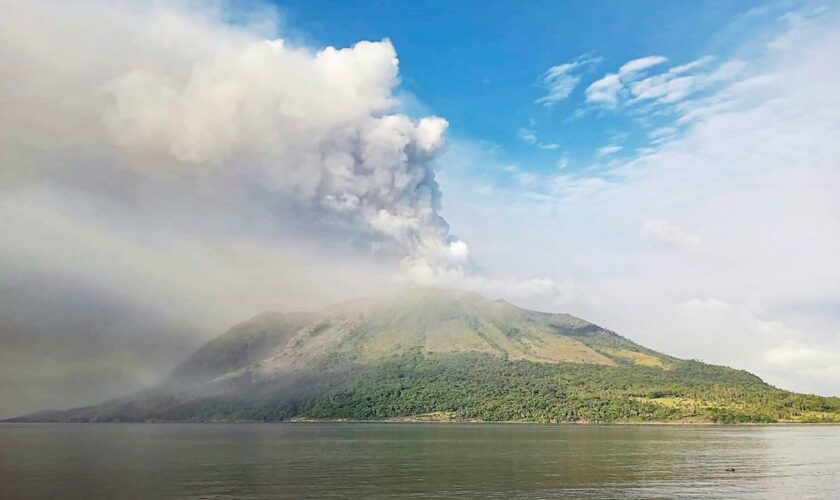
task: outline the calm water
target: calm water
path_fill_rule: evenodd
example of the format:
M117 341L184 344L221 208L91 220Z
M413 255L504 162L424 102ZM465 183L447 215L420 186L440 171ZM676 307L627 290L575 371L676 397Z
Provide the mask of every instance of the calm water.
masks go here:
M0 424L0 498L354 498L791 498L840 498L840 426L705 427L367 424Z

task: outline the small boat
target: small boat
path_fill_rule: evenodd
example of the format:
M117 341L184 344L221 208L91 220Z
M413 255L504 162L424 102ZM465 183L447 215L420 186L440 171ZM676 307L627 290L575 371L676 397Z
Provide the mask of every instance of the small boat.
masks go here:
M726 472L735 472L736 469L732 467L728 467L724 469Z

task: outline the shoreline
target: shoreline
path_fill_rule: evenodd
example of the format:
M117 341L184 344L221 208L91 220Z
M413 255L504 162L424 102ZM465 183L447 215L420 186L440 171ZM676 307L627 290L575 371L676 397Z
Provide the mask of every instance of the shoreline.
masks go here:
M474 425L478 424L493 425L529 425L552 426L716 426L727 427L750 426L780 426L821 425L840 425L840 422L804 422L786 421L763 423L765 422L721 423L710 421L618 421L611 422L589 421L569 421L547 422L521 421L494 421L472 420L442 420L422 419L410 417L401 417L392 419L378 420L326 419L292 419L285 421L264 423L289 423L293 424L302 423L325 423L380 424L441 424Z
M512 425L565 426L617 426L621 427L636 426L702 427L748 427L789 426L840 426L840 422L799 422L791 421L767 422L721 423L710 421L622 421L609 422L589 421L539 422L527 421L493 421L471 420L440 420L409 417L400 417L391 419L377 420L293 418L288 420L276 421L243 420L167 421L160 420L136 421L33 421L10 419L0 420L0 426L11 424L161 424L165 425L180 424L192 424L196 425L209 424L359 424L410 424L459 425Z

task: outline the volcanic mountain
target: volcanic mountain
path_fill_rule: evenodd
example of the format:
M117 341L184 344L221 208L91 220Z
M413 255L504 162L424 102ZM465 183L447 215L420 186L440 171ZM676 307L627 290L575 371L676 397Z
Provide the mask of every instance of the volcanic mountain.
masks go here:
M25 421L272 421L308 419L387 420L441 420L567 422L712 421L721 422L840 421L840 399L797 394L774 388L749 372L670 357L637 344L613 332L573 316L525 310L503 301L489 301L476 294L416 287L383 298L346 301L314 313L264 313L237 325L202 347L175 369L165 381L140 393L88 407L42 412L15 419Z

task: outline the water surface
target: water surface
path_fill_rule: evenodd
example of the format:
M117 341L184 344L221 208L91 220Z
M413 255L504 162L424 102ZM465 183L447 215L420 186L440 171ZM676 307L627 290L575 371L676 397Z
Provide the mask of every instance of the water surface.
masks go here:
M753 427L516 425L468 424L295 424L0 424L0 498L501 498L840 498L840 426L757 426Z

